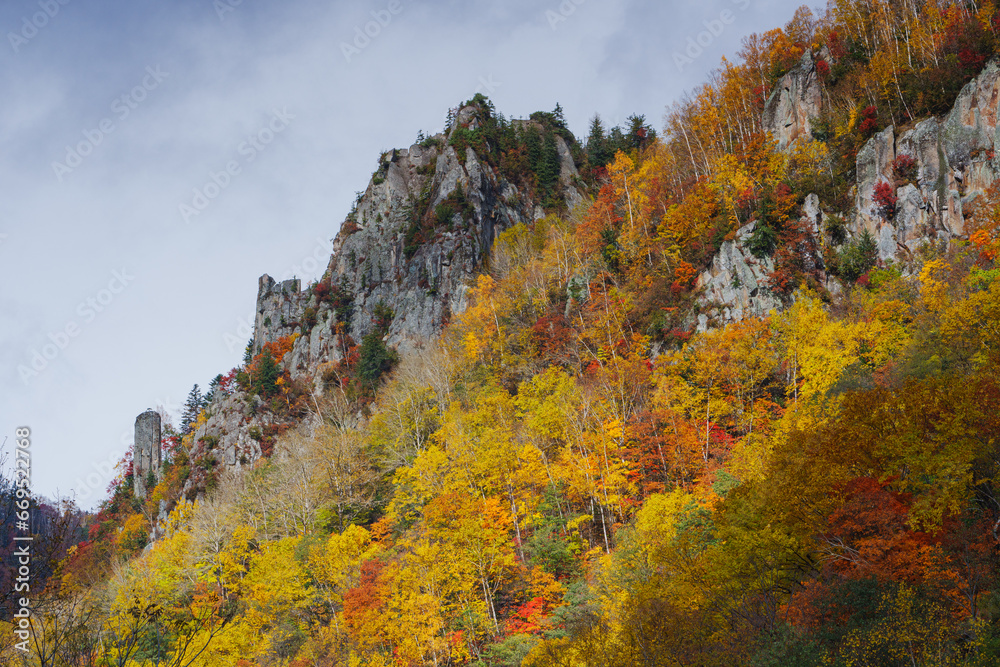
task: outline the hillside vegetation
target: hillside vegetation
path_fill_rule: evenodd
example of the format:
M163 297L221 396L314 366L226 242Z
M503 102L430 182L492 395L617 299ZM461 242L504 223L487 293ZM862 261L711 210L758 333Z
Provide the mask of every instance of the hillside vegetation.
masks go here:
M668 110L660 137L637 115L626 128L607 128L595 117L585 144L576 145L557 111L510 123L480 97L478 122L449 133L450 145L474 153L544 204L547 216L500 231L462 311L417 354L398 355L383 342L395 313L383 303L360 345L342 333L343 361L318 369L321 391L293 379L282 363L299 333L266 345L212 388L221 395L243 392L283 427L255 433L266 456L253 465L225 467L192 434L205 410L169 438L166 470L145 502L134 499L127 465L83 540L56 559L33 621L31 665L169 666L496 665L561 666L708 665L1000 665L1000 185L970 204L965 236L945 243L930 235L918 253L880 261L870 234L853 223L855 155L877 131L948 112L959 92L997 53L1000 16L993 4L834 0L820 18L801 8L784 28L745 39L738 62L724 61L708 83ZM747 250L771 267L766 288L782 309L701 331L696 317L705 307L697 281L722 246L752 221ZM809 52L824 86L824 107L810 134L781 151L762 123L765 103L779 80ZM428 208L404 230L407 254L469 214L461 188L438 212ZM587 201L570 209L559 196L556 133L571 146ZM828 216L818 231L801 219L803 201L815 192ZM349 310L351 301L327 275L313 292ZM18 665L9 629L0 622L0 651Z

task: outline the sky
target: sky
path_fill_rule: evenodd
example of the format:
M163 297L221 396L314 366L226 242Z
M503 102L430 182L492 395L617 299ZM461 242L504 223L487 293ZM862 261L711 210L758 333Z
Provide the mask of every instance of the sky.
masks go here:
M562 105L571 130L582 140L595 113L610 127L638 112L659 129L666 108L705 80L723 56L734 57L744 36L787 23L800 0L704 0L698 3L657 0L372 0L349 2L302 0L4 0L0 7L0 419L0 434L10 466L16 428L29 427L33 490L49 498L73 497L82 508L95 508L115 474L113 467L131 444L134 420L144 409L164 406L176 425L188 390L239 364L251 329L259 275L314 281L328 264L331 242L357 193L365 189L381 151L412 145L419 131L441 132L448 109L482 91L509 118Z

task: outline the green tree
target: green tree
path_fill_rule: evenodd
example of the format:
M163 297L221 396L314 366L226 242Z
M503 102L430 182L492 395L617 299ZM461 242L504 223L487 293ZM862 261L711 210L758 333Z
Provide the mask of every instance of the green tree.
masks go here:
M378 331L374 331L364 336L359 354L360 358L357 369L357 377L367 384L373 384L398 361L398 354L386 346L382 339L382 334Z
M202 395L198 384L196 383L190 391L186 400L181 422L181 430L183 435L191 432L193 425L197 420L199 414L205 405L205 401Z
M613 158L614 154L610 147L604 125L599 115L595 115L591 121L589 134L586 144L587 156L592 167L603 167Z
M281 370L269 349L266 346L257 363L257 367L252 386L252 393L257 393L264 397L269 397L273 395L277 392L277 380L281 374Z
M864 229L859 237L851 242L844 250L839 253L839 269L840 277L849 282L854 282L876 265L878 257L877 246L874 238L868 230Z

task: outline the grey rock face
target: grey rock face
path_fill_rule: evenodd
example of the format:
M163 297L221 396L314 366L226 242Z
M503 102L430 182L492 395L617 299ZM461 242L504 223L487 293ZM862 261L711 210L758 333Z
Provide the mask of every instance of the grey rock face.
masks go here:
M1000 88L998 81L1000 70L996 61L991 61L977 77L964 86L942 126L946 153L950 164L964 171L969 164L976 161L982 161L982 153L992 150L996 142L997 134L997 105Z
M330 270L335 282L343 282L354 297L354 314L348 329L356 341L372 329L372 317L376 304L383 302L397 314L388 331L388 343L403 349L419 347L420 343L436 335L452 313L461 312L465 306L466 284L483 262L497 234L518 223L530 223L534 204L480 161L470 148L460 157L450 145L441 150L415 147L398 153L383 184L371 184L357 212L360 229L352 234L341 230L334 245L340 248L331 258ZM412 210L425 188L434 193L429 206L432 212L461 187L472 212L466 219L457 214L433 231L433 237L420 244L407 246L407 234L414 216L424 212ZM432 176L419 173L421 165L433 162L437 164Z
M250 464L261 457L261 449L257 440L251 436L251 430L255 428L261 430L272 422L269 414L248 409L246 396L240 392L218 398L210 405L208 420L194 432L194 446L191 454L192 460L211 452L219 462L231 466Z
M518 223L531 224L541 207L468 148L460 156L449 142L450 137L439 133L424 144L387 152L358 204L335 238L328 273L331 282L353 298L351 319L341 323L326 303L318 303L287 281L276 286L266 275L260 281L255 332L255 353L266 342L295 333L306 309L312 308L316 324L296 342L286 364L294 377L314 376L319 365L340 360L345 352L336 332L339 324L355 343L374 328L373 313L380 302L396 313L388 331L387 343L403 352L419 348L422 343L438 335L451 316L465 310L468 285L472 277L480 270L497 235ZM560 160L560 188L569 208L584 201L575 184L578 175L569 147L561 136L554 137ZM466 203L465 209L442 221L437 214L440 207L459 198L459 190ZM474 107L465 107L456 114L456 126L475 123ZM514 121L525 126L534 121ZM413 238L419 226L421 238Z
M379 168L336 237L325 280L353 301L349 316L301 285L296 279L277 282L266 274L259 279L252 352L257 355L266 343L300 333L281 365L297 380L312 380L315 391L321 390L323 365L341 361L349 338L356 344L374 328L373 316L377 304L383 303L395 312L386 341L402 351L420 348L423 342L437 336L451 315L465 310L469 282L482 267L497 234L519 223L530 224L540 210L538 203L478 156L471 148L459 154L443 133L423 143L384 153ZM208 420L195 431L191 461L214 460L216 464L233 467L251 464L263 456L259 439L268 426L279 426L258 396L249 397L235 387L230 393L220 392L208 407ZM584 200L575 185L579 177L568 144L555 136L561 166L559 179L561 191L570 208ZM474 107L465 107L456 114L456 127L465 124L473 130L477 121ZM205 473L199 466L185 485L185 495L203 485ZM450 203L456 209L450 219L440 220L438 206ZM419 227L424 237L412 238ZM465 206L455 205L463 197ZM514 121L527 125L534 121Z
M150 471L158 477L161 464L161 419L159 414L152 410L147 410L136 417L134 428L134 444L133 483L135 496L143 499L147 496L146 479Z
M785 149L800 137L811 137L811 119L818 117L822 109L822 89L811 54L807 50L798 65L782 77L766 102L763 117L763 125L778 142L779 149Z
M885 261L909 256L926 242L947 241L965 235L965 217L970 202L985 191L1000 175L1000 166L994 154L998 136L997 111L1000 94L1000 65L992 60L978 76L963 87L952 109L943 121L933 118L923 121L897 138L890 127L871 139L859 152L857 158L857 208L853 231L869 230L877 240L880 258ZM894 219L886 220L874 211L872 193L879 180L896 183L895 195L898 200ZM899 183L892 171L892 160L904 154L914 159L918 168L916 183Z
M781 301L767 288L768 276L773 270L773 264L769 258L757 259L743 246L755 228L755 223L750 223L739 230L736 240L723 243L710 268L699 276L696 286L703 291L699 300L703 308L698 320L697 331L704 331L712 324L724 324L750 317L761 316L781 307Z
M697 318L696 330L703 331L715 326L721 326L750 317L759 317L782 309L785 305L781 298L770 290L770 275L775 268L771 258L757 259L745 246L756 226L753 221L738 230L735 240L724 242L713 260L711 267L700 275L696 285L701 291L698 300L701 311ZM817 239L821 236L827 217L822 210L819 197L815 194L808 194L805 199L799 217L804 229ZM838 293L841 287L836 278L826 274L822 261L817 258L819 262L819 276L828 292Z
M820 207L820 201L818 195L813 193L806 196L802 209L802 220L807 223L807 228L814 236L818 236L822 228L822 223L824 218L824 214Z
M924 243L931 241L947 241L965 234L965 216L970 202L989 187L1000 173L994 154L997 136L997 107L1000 94L1000 68L995 61L988 64L981 74L963 88L948 116L942 121L933 118L924 120L897 138L891 126L874 137L857 153L856 215L852 231L857 233L866 228L877 240L880 260L890 260L910 256ZM878 214L873 198L874 188L880 181L894 183L897 200L895 215L890 220ZM903 155L913 158L918 168L916 183L901 183L892 168L893 160Z
M292 279L277 283L265 273L259 280L255 320L253 354L259 354L265 343L273 342L298 330L305 305L305 299L298 279Z

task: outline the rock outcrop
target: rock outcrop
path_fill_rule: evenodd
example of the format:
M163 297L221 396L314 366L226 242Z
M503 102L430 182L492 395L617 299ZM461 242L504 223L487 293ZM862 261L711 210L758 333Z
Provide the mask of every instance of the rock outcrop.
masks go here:
M755 223L751 223L738 230L737 239L723 243L710 268L699 276L697 286L701 291L700 303L702 307L697 320L697 330L704 331L711 325L717 325L763 315L781 306L780 300L768 290L768 277L774 267L769 258L757 259L743 245L755 229Z
M931 117L899 135L891 125L869 140L858 153L855 231L868 230L877 240L880 260L907 259L922 245L929 242L946 243L965 234L965 219L970 210L970 202L988 188L1000 173L1000 167L994 155L997 138L997 120L1000 67L995 60L962 89L951 111L942 121ZM875 187L881 182L890 184L897 201L891 217L880 212L874 198ZM916 166L915 178L905 179L893 165L902 155L911 158Z
M544 214L539 202L531 198L469 147L459 152L449 141L458 127L476 130L476 107L466 106L459 111L450 134L437 134L421 143L384 153L374 176L334 240L326 281L351 301L349 309L338 309L309 292L300 292L297 281L275 282L267 276L260 278L254 339L255 353L263 344L298 331L305 332L295 343L286 363L294 378L310 375L323 363L340 361L344 353L336 341L336 327L341 323L355 343L372 330L374 311L380 303L396 313L388 329L386 343L405 353L435 337L454 314L464 311L469 281L482 266L498 233L519 223L530 223ZM560 164L559 191L568 209L584 201L574 184L579 177L569 145L558 133L554 138ZM513 121L525 127L535 121Z
M857 153L854 210L842 212L853 238L867 230L875 238L879 260L907 262L923 244L946 244L966 234L966 217L971 213L971 202L988 189L1000 174L1000 164L995 155L998 136L998 104L1000 100L1000 64L992 60L977 77L964 86L946 117L925 119L900 134L894 126L888 126L868 140ZM740 244L753 227L742 228L738 240L724 244L709 270L700 276L698 285L704 289L701 305L713 307L698 320L701 329L713 322L721 324L770 310L776 303L761 287L767 263L754 264L749 253ZM784 76L766 103L763 122L783 149L810 132L809 120L821 111L822 93L811 57L807 53L797 67ZM819 213L819 201L807 202L802 215L813 220L814 234L821 233L823 214ZM839 285L828 279L827 287L835 291ZM875 195L881 183L882 197Z
M724 242L709 268L699 275L696 285L700 292L698 301L700 310L696 320L696 331L704 331L712 327L740 321L748 317L763 317L773 310L779 310L785 305L781 298L772 292L770 275L775 268L771 258L756 258L747 247L747 241L756 229L756 223L752 222L739 229L734 240ZM819 237L827 216L821 209L819 197L814 193L806 197L801 209L800 220L804 228L815 237ZM821 277L825 279L825 288L834 293L840 289L835 278L824 273L826 268L821 265Z
M480 156L470 147L458 151L450 140L458 128L477 129L479 107L467 106L457 112L451 131L382 155L378 169L337 234L326 274L320 284L303 289L298 278L277 282L267 274L259 278L252 351L256 356L266 344L300 333L281 363L294 380L312 381L317 391L322 389L322 366L343 360L345 339L358 343L374 328L375 307L382 305L394 312L385 342L401 351L414 350L437 335L452 315L464 310L469 282L482 267L498 233L519 223L527 224L544 215L541 203L503 176L494 156ZM219 392L206 410L207 419L195 429L190 457L196 463L182 493L193 499L219 466L238 467L251 464L264 455L275 434L290 424L280 423L260 398L234 388ZM559 163L558 193L568 209L585 199L575 186L579 178L570 145L558 134L553 135ZM538 122L512 120L523 130Z
M823 105L822 89L811 53L807 51L798 64L781 78L766 101L763 116L763 125L777 141L779 149L785 149L800 138L811 137L812 121L819 116Z
M137 416L134 426L133 486L135 497L143 499L147 496L147 481L151 475L153 479L158 478L162 461L161 454L161 418L158 413L150 409Z
M231 395L225 395L213 402L206 422L195 430L193 439L195 444L193 451L195 459L202 454L212 452L218 462L231 466L244 465L258 459L262 453L259 441L262 437L263 429L272 423L272 418L267 412L257 410L262 404L259 399L249 398L239 392Z
M260 353L264 344L276 341L281 338L292 334L299 329L308 295L302 292L300 279L291 279L278 283L265 273L259 280L254 326L253 355Z

